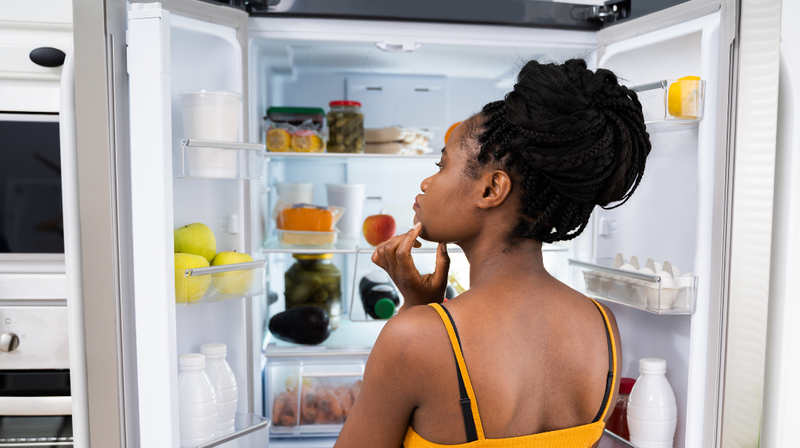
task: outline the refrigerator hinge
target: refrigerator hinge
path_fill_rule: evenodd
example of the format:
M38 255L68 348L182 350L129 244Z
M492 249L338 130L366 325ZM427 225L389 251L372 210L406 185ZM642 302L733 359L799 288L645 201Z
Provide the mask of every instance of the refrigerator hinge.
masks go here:
M604 5L576 8L573 12L573 17L589 21L597 21L605 24L609 24L629 17L631 6L631 0L614 0L606 2Z

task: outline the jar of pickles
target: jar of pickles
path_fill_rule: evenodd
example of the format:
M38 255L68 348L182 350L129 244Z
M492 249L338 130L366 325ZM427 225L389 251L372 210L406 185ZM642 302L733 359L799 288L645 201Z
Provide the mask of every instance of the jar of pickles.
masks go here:
M329 140L327 150L329 152L342 153L364 153L364 116L361 111L361 103L354 101L334 101L329 103L331 109L327 115L327 122L329 134Z
M320 254L316 255L300 254L293 254L296 261L285 273L285 306L287 310L296 307L313 305L325 309L328 313L332 330L338 328L341 318L341 299L342 295L341 282L341 273L333 263L333 254Z

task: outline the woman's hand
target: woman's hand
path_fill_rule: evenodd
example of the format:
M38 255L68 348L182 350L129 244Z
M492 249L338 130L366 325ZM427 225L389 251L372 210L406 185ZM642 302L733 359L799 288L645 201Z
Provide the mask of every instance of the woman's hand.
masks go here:
M421 245L417 239L421 230L421 223L417 223L410 231L405 234L396 236L380 244L375 250L372 256L372 261L386 271L399 289L404 298L404 304L401 310L417 305L423 305L434 302L439 303L443 302L447 283L450 260L446 250L446 243L440 243L437 249L435 271L430 274L421 275L414 264L411 254L412 247L420 247Z

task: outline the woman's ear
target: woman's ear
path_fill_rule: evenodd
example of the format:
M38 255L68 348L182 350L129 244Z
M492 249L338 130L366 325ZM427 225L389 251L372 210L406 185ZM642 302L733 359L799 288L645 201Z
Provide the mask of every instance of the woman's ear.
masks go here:
M481 177L482 187L482 196L477 206L482 209L487 209L500 206L506 201L511 191L512 183L510 176L504 171L499 170L488 172Z

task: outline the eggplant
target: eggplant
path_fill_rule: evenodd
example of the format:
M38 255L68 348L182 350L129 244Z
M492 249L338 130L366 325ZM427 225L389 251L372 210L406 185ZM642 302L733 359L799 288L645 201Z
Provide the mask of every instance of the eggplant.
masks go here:
M292 343L311 345L319 344L323 342L330 336L331 332L330 320L327 311L322 308L315 306L302 306L287 310L277 314L271 318L268 327L270 332L276 337L281 340Z

